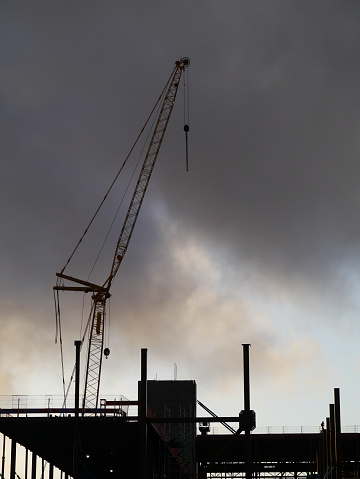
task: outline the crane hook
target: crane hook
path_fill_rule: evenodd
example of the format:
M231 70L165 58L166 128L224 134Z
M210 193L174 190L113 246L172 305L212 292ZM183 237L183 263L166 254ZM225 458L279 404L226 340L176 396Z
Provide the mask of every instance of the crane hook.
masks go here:
M185 134L186 140L186 170L188 173L188 139L189 125L185 124L184 127Z

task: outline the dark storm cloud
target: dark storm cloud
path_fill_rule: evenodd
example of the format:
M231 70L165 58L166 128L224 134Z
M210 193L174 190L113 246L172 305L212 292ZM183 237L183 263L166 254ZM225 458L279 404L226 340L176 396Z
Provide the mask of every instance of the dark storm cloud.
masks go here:
M61 269L111 182L159 94L177 58L190 56L190 172L185 172L182 96L181 89L134 236L113 291L114 310L118 311L127 348L147 340L157 356L169 358L176 345L191 369L198 353L203 363L196 366L209 384L211 375L205 368L216 355L212 368L218 381L229 382L237 366L224 370L238 352L241 341L254 340L260 350L256 365L267 362L279 380L290 377L297 359L309 364L297 345L288 344L283 357L275 350L282 345L275 322L278 317L298 308L301 321L311 310L319 325L342 310L356 313L358 306L353 296L357 280L359 235L358 152L359 106L357 101L360 67L358 60L360 6L356 3L262 1L240 2L156 2L56 3L27 1L1 7L2 28L1 89L2 112L1 145L3 165L0 183L2 322L33 323L49 338L52 319L51 289L56 271ZM89 247L87 260L79 260L69 272L75 276L88 275L93 257ZM109 212L95 226L94 244L100 245L110 220ZM321 354L315 340L307 340L310 362ZM207 337L199 352L190 328ZM105 261L99 267L105 279L108 267ZM230 339L221 335L225 329L234 332ZM268 306L274 314L261 316ZM5 333L10 343L14 330Z
M356 55L359 36L356 27L359 9L353 4L341 9L339 5L304 3L269 5L245 9L252 29L241 29L223 49L211 49L211 61L205 75L194 79L195 65L191 71L192 85L196 84L191 103L193 127L190 139L192 163L190 192L182 202L175 202L183 185L174 181L163 182L166 195L172 195L173 217L184 216L190 230L214 239L214 243L230 245L232 252L287 276L303 276L302 280L330 281L331 267L339 262L352 262L353 248L359 242L358 201L358 144L359 108L356 91L360 73Z

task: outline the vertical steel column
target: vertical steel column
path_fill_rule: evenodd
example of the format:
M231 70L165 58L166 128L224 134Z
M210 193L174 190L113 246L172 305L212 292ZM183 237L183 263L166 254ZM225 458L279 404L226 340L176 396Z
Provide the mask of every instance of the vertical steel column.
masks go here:
M73 342L76 348L76 359L75 390L75 418L79 418L79 389L80 369L80 355L81 341L77 340Z
M243 360L244 382L244 400L245 422L245 463L246 479L251 479L252 475L251 450L250 420L250 384L249 361L249 350L250 344L243 344Z
M5 449L6 437L4 433L3 436L3 447L2 464L2 478L4 478L5 459Z
M339 388L334 388L334 402L335 424L335 454L336 474L336 478L342 478L342 449L341 430L340 407L340 393Z
M321 428L320 450L319 458L319 467L317 471L317 472L321 477L325 477L326 467L326 431L324 423L322 423Z
M141 349L141 370L140 401L140 479L147 479L147 349Z
M26 447L25 460L25 479L27 479L28 475L28 450Z
M11 441L11 462L10 475L10 479L15 479L15 478L16 470L15 472L16 466L16 442L13 438Z
M53 479L54 475L54 465L50 463L49 466L49 479Z
M331 461L331 466L332 470L330 474L330 479L332 479L336 478L335 471L336 461L335 456L336 458L335 451L335 411L334 404L329 404L330 418L330 439Z
M243 344L243 360L244 382L244 409L249 415L248 411L250 411L250 387L249 360L249 350L250 344Z
M330 442L331 444L330 437L330 419L328 416L326 419L326 473L327 475L331 467L331 451Z
M77 339L74 343L76 350L76 362L75 369L76 367L75 382L75 413L74 432L73 455L73 479L79 479L79 472L78 468L79 462L79 393L80 371L80 353L81 341Z
M36 479L36 471L37 457L34 451L32 454L32 470L31 479Z

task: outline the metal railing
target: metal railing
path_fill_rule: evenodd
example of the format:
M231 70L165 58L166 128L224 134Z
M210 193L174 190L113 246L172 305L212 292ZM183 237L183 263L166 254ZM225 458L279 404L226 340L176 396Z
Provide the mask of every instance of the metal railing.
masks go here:
M257 427L251 434L302 434L321 433L321 425L318 426L267 426ZM229 434L229 431L224 427L220 425L210 425L210 430L209 435ZM342 433L356 433L360 434L360 425L346 425L341 427ZM234 429L239 426L235 424L231 424Z
M30 414L33 416L47 416L55 414L58 415L64 414L68 415L74 413L75 403L75 395L68 396L65 406L62 395L0 395L0 416L26 416ZM101 403L98 408L99 413L103 412L100 407L108 402L111 404L110 411L116 413L117 410L121 415L127 415L129 411L128 399L121 395L105 395L101 397ZM134 405L134 413L136 416L137 408L135 413L135 406ZM80 404L82 404L82 399L80 396Z
M41 410L41 413L35 414L43 416L52 410L57 409L63 409L63 395L0 395L0 416L3 415L2 411L11 409L16 416L16 411L22 411L20 415L26 415L26 410ZM321 432L321 425L317 426L265 426L257 427L252 434L302 434L317 433ZM226 434L230 433L224 426L213 423L211 423L209 435ZM110 403L114 402L129 401L123 395L101 395L101 399ZM360 433L360 425L347 425L340 427L343 433ZM137 406L128 406L124 405L120 409L127 414L137 416ZM73 409L75 406L75 395L69 395L66 404L66 409ZM233 423L232 426L236 431L239 424ZM80 396L80 404L82 404L81 398Z

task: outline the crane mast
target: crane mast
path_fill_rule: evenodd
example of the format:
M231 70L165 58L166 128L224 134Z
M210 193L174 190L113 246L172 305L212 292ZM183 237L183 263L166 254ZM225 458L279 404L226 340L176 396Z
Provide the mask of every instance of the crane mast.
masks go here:
M174 105L182 73L190 62L186 57L176 61L172 75L167 83L168 87L162 101L161 107L145 157L125 219L119 236L114 255L110 274L102 286L72 277L62 273L57 273L58 277L83 285L77 287L55 286L55 290L64 290L92 292L92 304L90 314L90 325L83 402L83 415L87 410L97 408L98 404L104 341L104 329L107 300L110 296L110 288L120 266L128 247L139 213L167 127Z

